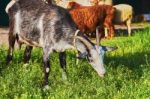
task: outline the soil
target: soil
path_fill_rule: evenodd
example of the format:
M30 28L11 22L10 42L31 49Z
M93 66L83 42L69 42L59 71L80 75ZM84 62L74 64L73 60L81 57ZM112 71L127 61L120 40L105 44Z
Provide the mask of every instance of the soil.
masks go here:
M8 31L9 31L8 27L0 27L0 45L8 45Z

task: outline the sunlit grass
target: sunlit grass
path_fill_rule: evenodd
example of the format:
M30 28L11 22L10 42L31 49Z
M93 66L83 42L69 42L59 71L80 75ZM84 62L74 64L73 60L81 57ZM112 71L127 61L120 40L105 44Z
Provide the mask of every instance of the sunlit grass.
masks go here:
M75 65L75 55L73 51L67 51L67 71L68 77L67 81L63 81L61 75L61 71L58 58L58 53L53 53L51 56L51 72L49 76L49 83L50 89L46 91L42 90L43 73L42 56L42 49L34 48L31 59L29 65L25 66L22 61L23 54L24 48L20 49L15 49L13 62L7 66L5 63L5 59L7 52L7 46L0 46L0 98L3 99L41 99L45 98L48 99L65 99L76 98L76 99L80 98L89 99L149 99L150 93L150 28L146 28L145 30L134 33L133 36L129 37L122 36L116 37L110 40L102 40L102 45L116 46L119 48L113 52L107 52L105 56L105 66L107 73L104 78L100 78L94 70L88 63L86 60L80 60L79 65Z

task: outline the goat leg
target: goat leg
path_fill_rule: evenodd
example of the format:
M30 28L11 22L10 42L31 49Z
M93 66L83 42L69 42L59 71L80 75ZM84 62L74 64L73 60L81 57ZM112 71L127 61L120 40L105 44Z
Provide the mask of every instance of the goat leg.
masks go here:
M110 36L111 38L115 36L115 30L114 25L110 25L110 29L109 30Z
M49 60L50 52L50 47L45 47L43 50L43 56L44 70L44 85L43 83L44 87L44 88L48 89L48 80L50 69L50 58Z
M9 35L9 39L8 37L9 42L9 46L8 53L6 59L6 64L9 64L13 57L14 43L15 45L16 36L12 35Z
M31 56L31 52L33 48L32 46L26 46L26 48L24 52L24 57L23 61L26 65L27 62L28 64Z
M59 56L60 65L62 69L62 79L65 80L67 79L66 70L66 53L65 52L61 52L60 51Z
M126 21L126 24L128 32L128 36L131 36L131 20L130 19Z

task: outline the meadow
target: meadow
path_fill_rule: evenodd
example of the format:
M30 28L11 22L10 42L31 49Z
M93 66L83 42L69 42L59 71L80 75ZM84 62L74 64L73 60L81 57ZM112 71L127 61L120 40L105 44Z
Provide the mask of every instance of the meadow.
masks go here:
M49 77L49 84L50 88L46 91L42 90L43 73L42 62L42 50L38 48L34 48L31 59L29 65L24 65L22 61L23 54L24 48L20 49L15 49L13 61L8 65L5 64L5 58L7 54L7 46L5 45L0 46L0 99L80 99L78 98L85 99L150 99L150 28L146 28L146 29L134 32L132 36L128 37L123 35L121 35L110 40L105 39L101 41L103 45L116 46L119 48L112 52L106 52L104 60L105 66L107 73L104 78L100 78L94 70L88 63L86 59L80 60L78 65L75 65L75 52L67 49L67 81L63 81L61 75L61 69L59 63L58 57L58 53L51 54L51 71Z

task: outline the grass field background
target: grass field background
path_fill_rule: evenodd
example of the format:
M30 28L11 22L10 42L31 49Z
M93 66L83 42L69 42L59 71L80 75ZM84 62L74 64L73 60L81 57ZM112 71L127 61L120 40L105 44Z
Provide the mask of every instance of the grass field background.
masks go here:
M141 31L137 31L132 34L134 35L130 37L122 36L122 35L114 38L110 40L103 40L102 43L104 45L114 46L118 46L117 50L113 52L107 52L105 55L105 66L107 73L104 78L100 78L94 70L88 63L85 59L79 61L79 65L75 65L75 55L73 51L69 50L67 52L67 73L68 77L67 81L63 81L61 75L61 71L58 58L58 53L53 53L51 56L51 71L49 77L49 84L50 88L46 92L41 89L43 78L42 49L34 48L31 59L29 65L24 66L22 60L24 48L20 49L15 49L14 55L13 62L7 66L5 63L5 58L7 53L7 49L6 45L0 46L0 99L77 99L81 98L86 99L150 99L150 28L147 28Z

